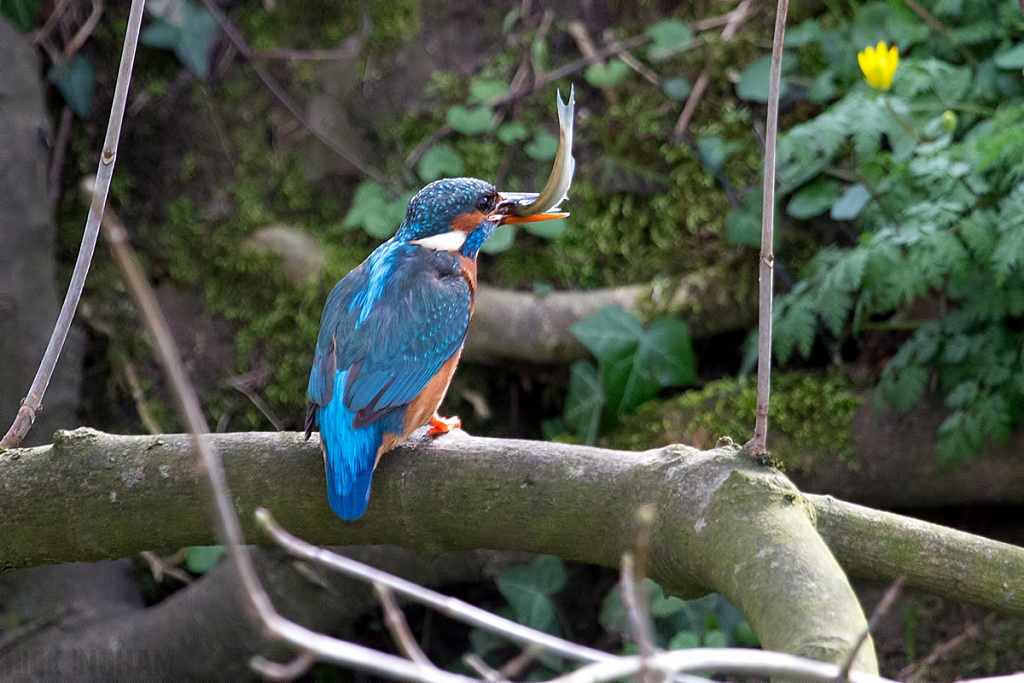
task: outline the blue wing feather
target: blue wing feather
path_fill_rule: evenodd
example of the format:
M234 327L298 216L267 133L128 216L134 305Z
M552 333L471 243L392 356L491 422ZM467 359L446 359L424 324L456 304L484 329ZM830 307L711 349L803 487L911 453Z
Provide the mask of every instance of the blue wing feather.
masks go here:
M459 273L459 257L388 241L334 287L326 302L308 387L313 419L319 425L325 452L330 507L343 519L354 519L362 515L368 501L370 482L378 451L386 433L401 433L405 409L463 344L470 316L471 296L468 284Z

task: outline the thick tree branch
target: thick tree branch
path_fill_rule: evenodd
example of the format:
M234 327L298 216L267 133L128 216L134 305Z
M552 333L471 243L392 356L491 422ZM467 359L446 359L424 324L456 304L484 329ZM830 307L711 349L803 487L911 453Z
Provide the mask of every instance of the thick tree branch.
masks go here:
M463 359L478 362L490 362L506 359L545 363L563 363L590 357L589 351L572 336L569 328L577 321L607 306L618 306L635 313L659 311L680 313L684 316L694 337L706 337L724 332L748 328L756 319L756 302L737 293L736 275L724 269L713 269L687 276L677 286L670 282L628 286L588 291L558 292L542 296L529 293L483 287L478 292L475 314L469 328Z
M548 553L614 567L633 540L632 510L649 502L659 511L652 533L650 575L672 591L686 596L717 589L742 611L769 648L839 662L865 626L865 618L839 567L811 524L811 509L780 473L751 465L728 449L700 452L680 446L633 454L559 444L471 438L458 434L431 442L404 445L381 462L369 514L355 523L340 523L325 504L322 459L316 441L304 442L296 433L216 435L212 441L223 456L234 498L251 538L257 538L251 511L265 505L285 527L312 542L325 545L395 543L426 554L458 549L493 548ZM6 490L0 502L0 565L14 567L47 562L122 556L156 546L181 546L211 543L212 537L204 512L207 488L194 463L190 439L184 436L140 437L111 436L85 429L59 434L54 446L5 452L0 458L0 483ZM873 650L868 647L857 663L862 670L875 670Z

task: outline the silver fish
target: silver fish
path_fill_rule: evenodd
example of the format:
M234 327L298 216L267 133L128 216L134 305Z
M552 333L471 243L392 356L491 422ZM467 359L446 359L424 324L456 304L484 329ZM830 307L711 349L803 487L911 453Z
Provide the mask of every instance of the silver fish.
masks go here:
M531 193L522 193L522 201L514 204L509 211L513 215L523 217L549 212L557 207L566 197L571 184L575 168L575 161L572 155L574 112L574 88L571 87L568 102L563 102L559 90L558 94L557 109L559 125L559 142L552 170L546 183L539 195ZM516 199L515 193L502 193L506 199Z

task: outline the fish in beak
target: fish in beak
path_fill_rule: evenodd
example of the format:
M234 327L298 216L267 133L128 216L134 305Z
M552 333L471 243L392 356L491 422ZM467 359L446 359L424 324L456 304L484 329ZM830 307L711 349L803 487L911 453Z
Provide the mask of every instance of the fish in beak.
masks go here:
M490 218L496 222L512 224L534 222L567 217L569 213L560 211L559 205L565 198L570 187L575 167L575 162L572 155L574 107L574 88L571 88L568 102L563 102L559 91L557 109L559 124L559 142L553 166L547 182L540 193L525 193L499 192L501 198Z

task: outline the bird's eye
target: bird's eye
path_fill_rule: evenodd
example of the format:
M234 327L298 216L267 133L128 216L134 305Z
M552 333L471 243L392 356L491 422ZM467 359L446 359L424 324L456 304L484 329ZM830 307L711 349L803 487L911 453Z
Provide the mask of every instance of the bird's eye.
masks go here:
M491 196L484 196L477 200L476 207L478 211L486 213L493 209L494 203L494 198Z

